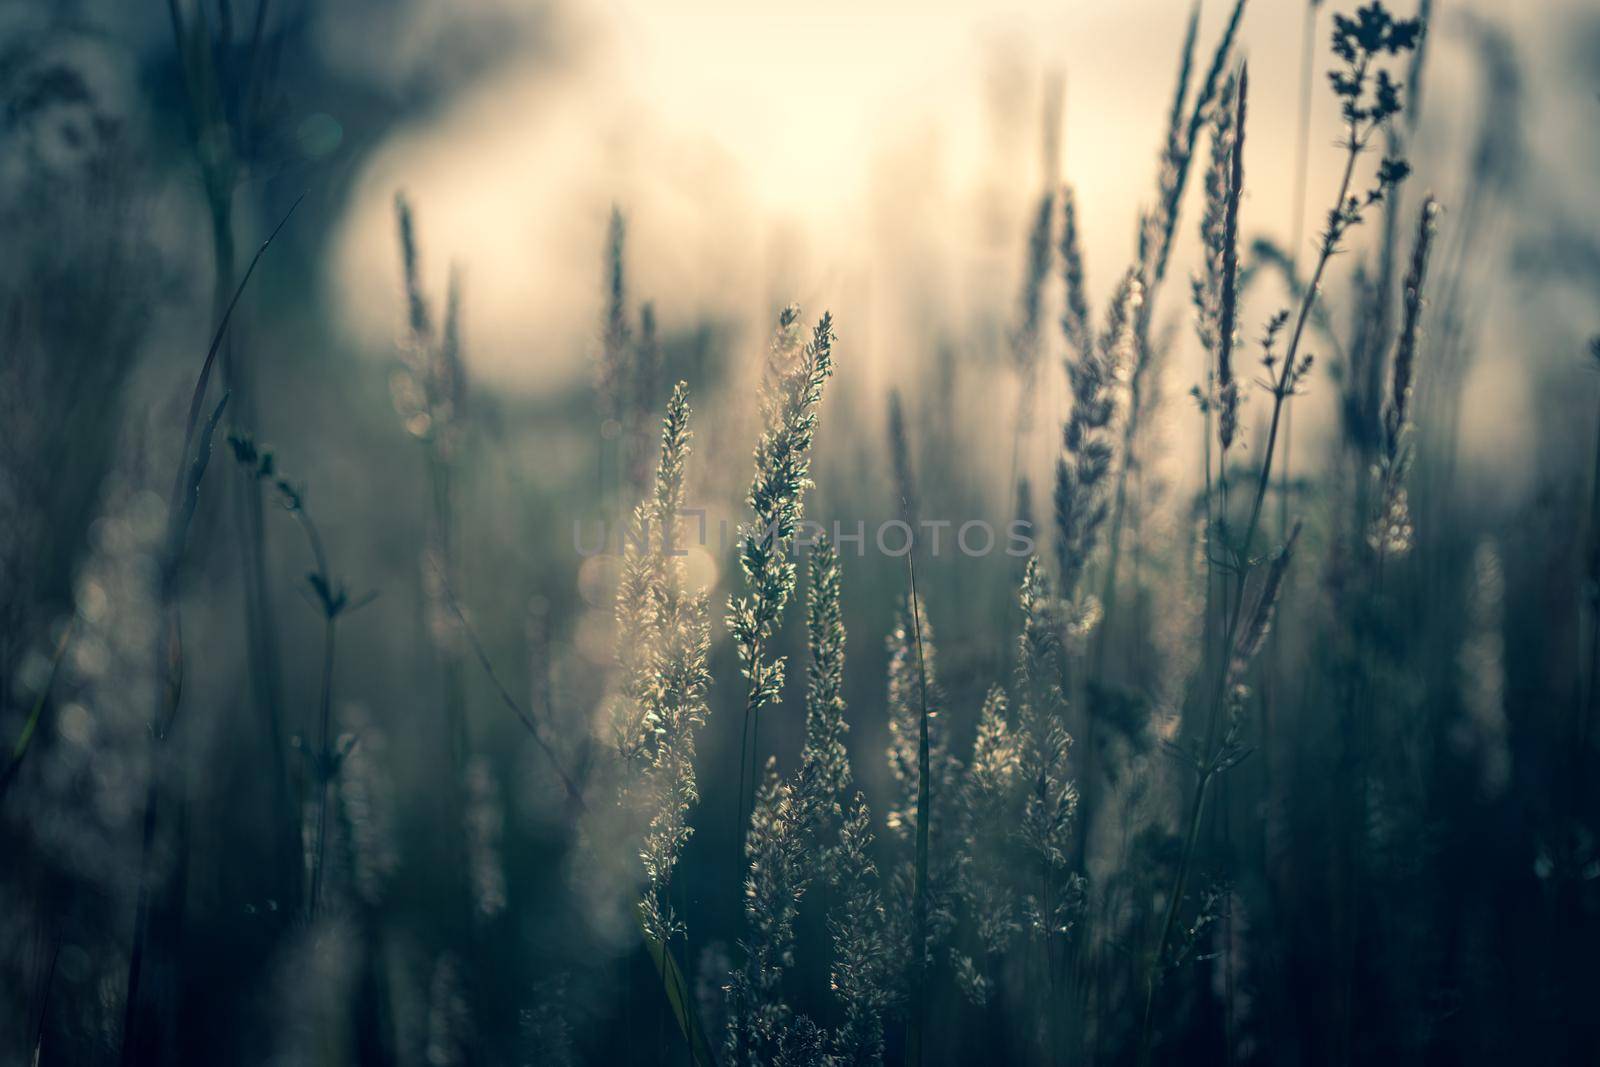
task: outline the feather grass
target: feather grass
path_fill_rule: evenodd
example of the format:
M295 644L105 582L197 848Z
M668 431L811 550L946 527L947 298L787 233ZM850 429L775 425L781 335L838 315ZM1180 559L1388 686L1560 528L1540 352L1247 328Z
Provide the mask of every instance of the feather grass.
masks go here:
M758 710L782 697L785 661L781 656L769 658L767 647L795 585L796 567L789 555L803 510L803 494L810 485L810 454L825 382L833 374L833 323L826 311L803 343L798 323L799 307L791 305L780 314L778 328L768 351L762 397L763 431L755 449L755 473L747 499L755 525L740 536L739 562L747 593L729 597L727 621L747 684L741 740L740 787L736 802L736 840L741 840L745 815L744 783L749 762L758 757Z
M1408 443L1412 420L1412 399L1429 256L1437 228L1438 203L1429 195L1420 209L1417 233L1403 291L1403 325L1396 343L1389 396L1382 415L1383 434L1378 466L1378 512L1368 541L1382 555L1408 552L1414 537L1404 481L1410 465Z

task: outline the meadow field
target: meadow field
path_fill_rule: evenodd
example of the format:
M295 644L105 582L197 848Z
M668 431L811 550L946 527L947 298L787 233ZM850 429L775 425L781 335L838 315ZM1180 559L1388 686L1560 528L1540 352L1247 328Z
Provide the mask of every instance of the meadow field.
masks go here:
M1600 1063L1600 52L1600 11L1575 0L1512 8L1485 0L977 0L763 2L584 0L80 0L16 4L0 22L0 1064L1359 1065Z

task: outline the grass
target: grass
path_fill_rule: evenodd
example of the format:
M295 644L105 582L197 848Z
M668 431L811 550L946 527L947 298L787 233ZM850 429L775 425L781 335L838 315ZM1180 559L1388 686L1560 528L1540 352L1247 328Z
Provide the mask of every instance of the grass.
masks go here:
M1600 1043L1581 996L1599 938L1593 769L1600 672L1600 450L1592 385L1582 386L1582 459L1557 459L1564 408L1548 394L1519 496L1458 459L1472 258L1452 228L1496 216L1480 166L1459 224L1429 194L1400 198L1428 128L1417 105L1430 4L1408 19L1375 4L1327 13L1339 141L1321 150L1306 95L1296 144L1271 145L1252 124L1271 64L1242 62L1245 2L1223 5L1208 62L1197 5L1184 31L1146 207L1108 300L1091 301L1081 223L1097 206L1061 184L1048 129L1046 183L1017 206L1018 298L983 315L1010 326L966 338L942 308L925 308L931 334L952 354L876 382L850 344L870 324L779 309L750 395L678 309L637 301L644 247L617 207L603 224L593 382L532 406L467 384L469 291L456 269L438 306L427 289L412 201L395 199L403 311L386 412L373 412L368 366L285 357L282 383L229 364L230 323L279 225L232 282L233 198L246 194L241 135L265 118L260 22L238 37L227 7L172 11L192 136L221 129L229 151L200 161L216 256L216 330L193 386L170 490L154 494L158 552L142 564L152 606L120 635L155 660L121 676L149 689L143 755L111 748L116 710L103 598L132 598L104 576L27 634L67 634L36 670L5 660L4 897L5 1053L40 1062L226 1062L272 1057L293 1061L776 1064L1094 1063L1589 1062ZM926 536L959 506L1031 511L1031 434L1058 358L1068 399L1053 458L1052 520L1027 557L967 559ZM1257 231L1256 162L1277 155L1298 176L1331 158L1337 175L1310 258ZM241 509L220 525L206 478L216 433L244 394L263 408L311 395L300 434L269 453L253 436L256 411L232 415ZM625 519L617 556L574 559L559 551L575 501ZM859 515L894 519L918 535L901 559L814 528ZM280 561L249 500L278 502L303 541ZM387 591L361 624L328 548ZM1010 375L1019 392L997 419L964 394L983 375ZM361 851L387 831L399 865L374 885L360 882ZM1330 410L1328 441L1300 437L1289 469L1290 411ZM296 806L281 727L301 721L307 785ZM1192 307L1162 303L1168 275L1193 246ZM270 592L299 587L321 625L273 616ZM109 794L137 812L122 837L89 833ZM1158 401L1194 363L1198 412L1167 412ZM268 712L271 751L231 729L238 706ZM499 905L475 907L472 863L497 867ZM136 524L109 509L87 540L100 551ZM288 825L301 846L256 850L253 832ZM292 454L319 491L313 496L278 467ZM214 564L229 540L241 542L243 573ZM292 329L264 316L256 354ZM1203 203L1195 226L1183 220L1191 172ZM739 483L741 526L716 543ZM355 775L390 775L397 789L352 788ZM860 417L887 400L888 439ZM535 612L542 629L527 642L512 622ZM296 892L267 891L287 863Z
M164 547L157 584L161 606L160 635L156 645L155 675L157 692L148 734L150 740L132 944L129 952L121 1043L121 1061L128 1064L140 1058L140 988L147 945L151 935L151 912L158 887L152 864L161 802L173 784L168 739L179 713L184 671L184 656L176 587L200 490L209 463L214 435L229 396L225 393L205 422L200 422L210 379L234 312L260 260L300 204L297 200L255 253L222 314L197 377L185 420L180 459L168 503ZM173 892L169 878L166 890L169 901Z
M36 696L4 766L0 771L0 796L8 789L20 771L25 757L38 731L55 680L70 643L72 632L70 624L58 642L56 650L51 658L48 677Z

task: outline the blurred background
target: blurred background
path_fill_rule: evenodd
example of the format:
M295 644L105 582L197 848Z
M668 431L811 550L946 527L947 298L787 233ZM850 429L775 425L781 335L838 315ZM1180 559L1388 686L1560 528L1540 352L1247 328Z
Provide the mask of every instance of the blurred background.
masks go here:
M576 846L560 777L506 699L539 716L558 761L581 778L601 761L614 672L617 559L578 548L636 503L671 383L686 380L696 419L688 498L716 522L741 520L761 415L755 398L778 309L833 313L839 338L816 441L807 518L869 529L899 513L886 412L897 392L923 518L1009 522L1025 478L1047 556L1052 474L1071 397L1055 331L1025 374L1013 344L1040 196L1071 184L1096 331L1152 207L1179 56L1197 11L1197 79L1231 16L1225 0L732 3L536 3L531 0L176 0L170 5L65 0L0 10L0 745L26 735L0 803L0 1062L625 1062L683 1058L648 960L616 909L634 877L585 858L630 847L600 836ZM1363 699L1439 747L1416 806L1368 814L1395 857L1342 905L1383 910L1419 940L1386 940L1381 921L1344 964L1328 872L1319 780L1338 774L1329 623L1340 608L1338 512L1348 474L1342 348L1317 332L1316 364L1281 445L1294 460L1281 505L1310 528L1271 684L1279 728L1219 803L1220 818L1261 849L1215 850L1244 964L1222 1034L1200 1008L1224 982L1207 952L1166 1036L1201 1062L1377 1062L1405 1051L1443 1062L1590 1062L1595 1034L1567 1010L1592 998L1597 860L1587 793L1593 739L1570 728L1584 697L1593 592L1588 512L1600 387L1588 340L1600 327L1600 12L1580 0L1530 6L1435 0L1403 145L1413 170L1393 208L1352 233L1322 288L1332 338L1355 331L1398 229L1403 255L1425 190L1443 204L1419 373L1418 542L1402 579L1348 612L1385 662L1385 685ZM1200 261L1201 153L1151 322L1164 356L1140 438L1137 557L1113 628L1110 678L1142 708L1126 746L1147 756L1180 732L1205 424L1187 394L1208 372L1188 293ZM1334 3L1251 0L1232 51L1250 65L1240 360L1254 377L1261 324L1298 298L1276 264L1309 260L1344 163L1327 40ZM740 581L734 554L713 544L688 560L713 605L711 716L699 739L700 803L678 877L691 933L682 960L708 1006L744 932L733 817L742 679L720 615ZM967 752L985 690L1010 677L1019 562L948 554L918 564L954 750ZM874 811L891 794L884 678L906 567L869 547L843 556L850 758ZM288 214L233 309L206 412L229 390L171 598L182 611L182 697L162 744L148 744L165 674L167 503L196 374L252 255ZM330 698L340 808L322 918L299 922L301 857L312 849L326 614L306 572L335 577L360 606L341 614ZM792 661L786 698L762 713L761 747L789 771L801 746L804 638L798 593L777 643ZM1154 755L1143 768L1150 871L1170 867L1185 785ZM1117 871L1129 801L1083 820L1089 881ZM603 376L619 314L657 369L620 401ZM226 436L250 437L304 498L299 516L237 459ZM936 1063L1011 1061L952 1014ZM1137 1005L1108 1013L1097 1058L1128 1063ZM127 1007L128 955L148 911L145 1002ZM1242 415L1243 462L1256 463L1269 405L1256 391ZM827 1002L827 960L805 958L797 1007ZM408 292L395 198L411 212L415 286ZM428 362L412 295L420 295L449 372ZM161 780L162 826L140 832ZM1043 320L1055 323L1063 297L1051 280ZM1362 988L1365 1021L1336 991Z

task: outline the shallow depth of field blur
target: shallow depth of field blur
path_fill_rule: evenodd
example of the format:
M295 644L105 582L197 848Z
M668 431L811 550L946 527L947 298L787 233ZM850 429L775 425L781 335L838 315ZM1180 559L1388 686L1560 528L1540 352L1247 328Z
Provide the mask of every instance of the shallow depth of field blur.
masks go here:
M338 0L21 0L0 13L0 1064L1150 1064L1591 1063L1600 1061L1600 729L1600 12L1581 0L1511 6L1481 0L1155 0L818 0ZM638 547L674 513L683 556Z

